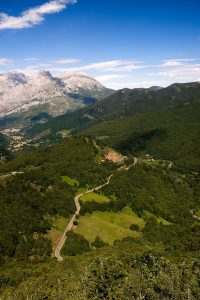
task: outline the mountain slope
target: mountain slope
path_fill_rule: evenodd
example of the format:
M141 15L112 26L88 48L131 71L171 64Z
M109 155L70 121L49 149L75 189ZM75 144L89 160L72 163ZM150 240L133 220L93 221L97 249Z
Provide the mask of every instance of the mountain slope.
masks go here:
M200 102L200 85L197 81L196 83L174 84L166 88L160 89L132 89L134 90L126 89L120 90L101 101L90 106L69 114L61 116L51 120L45 124L37 125L30 129L29 133L34 136L49 128L53 134L64 129L81 129L85 127L89 127L99 123L120 117L121 118L132 115L136 115L149 112L154 112L176 107L190 103L196 103Z
M103 140L107 144L126 154L129 153L136 155L147 154L153 155L155 158L169 160L175 162L177 166L181 166L181 168L186 168L198 171L200 167L200 114L200 104L185 105L181 107L165 110L160 112L156 112L126 117L122 119L117 118L113 120L102 123L82 131L79 133L86 135L94 136Z
M66 86L66 90L70 91L68 92L72 95L76 93L81 95L87 98L88 97L93 98L99 100L105 98L114 92L112 89L105 88L105 87L96 80L93 78L85 74L80 74L75 72L71 72L66 75L61 77L62 83L63 81Z
M21 170L25 173L16 174L0 181L1 194L0 201L1 226L0 231L0 275L3 288L0 289L0 295L2 299L39 299L58 298L58 294L63 299L95 299L89 295L85 297L90 290L94 289L96 299L107 299L107 294L102 298L96 291L106 290L110 291L111 283L116 294L115 299L124 299L125 294L131 300L136 282L140 293L146 286L151 292L156 291L152 299L163 299L169 284L174 279L173 288L176 292L174 299L179 299L178 286L191 286L191 292L195 295L192 299L199 299L198 263L199 243L199 225L192 215L191 210L199 208L197 182L179 174L173 173L169 169L139 164L133 167L115 172L109 184L102 189L103 194L109 196L111 201L103 203L88 201L81 205L81 215L78 219L75 228L80 228L83 217L88 221L84 233L84 240L87 228L93 229L96 235L102 232L102 226L100 230L88 220L98 213L102 216L103 225L112 224L113 234L120 229L119 223L124 222L127 231L130 225L122 216L127 211L126 218L132 220L138 237L125 236L122 240L116 239L113 246L104 245L94 250L94 242L87 249L88 253L80 255L81 242L76 230L73 242L68 234L66 242L66 248L71 249L76 257L70 257L70 253L64 252L63 264L58 264L51 256L51 243L49 239L49 231L57 229L62 225L52 222L63 220L67 224L67 217L74 213L73 195L76 194L78 186L88 188L88 184L94 186L94 184L104 182L106 177L111 173L112 166L108 164L98 164L102 148L89 138L81 137L37 151L18 154L16 159L4 165L0 172ZM73 186L62 181L63 175L76 181L77 185ZM182 295L186 295L188 289L184 288ZM169 289L169 296L173 295ZM112 291L110 299L114 296ZM117 220L113 217L117 215Z
M48 71L41 71L36 76L32 77L17 72L13 72L0 74L0 117L6 117L31 114L33 115L38 113L45 112L52 116L56 116L76 109L95 102L112 93L112 90L106 88L94 79L86 75L74 73L69 74L62 78L53 77Z
M7 158L10 158L11 156L11 154L9 150L8 151L10 141L9 140L6 136L0 133L0 164L5 162Z

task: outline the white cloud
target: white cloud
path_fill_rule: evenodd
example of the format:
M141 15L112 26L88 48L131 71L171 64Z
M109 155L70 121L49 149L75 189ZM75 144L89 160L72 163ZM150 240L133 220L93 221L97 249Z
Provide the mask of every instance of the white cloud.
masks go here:
M127 81L115 82L116 81L108 82L107 81L106 86L115 90L126 88L131 88L129 89L138 88L148 88L152 86L163 86L163 82L158 80L152 81L151 80L147 81L138 81L130 80L130 77Z
M31 57L29 58L25 58L24 61L37 61L38 59L39 58Z
M72 63L76 63L80 61L81 60L75 59L62 59L55 61L51 61L52 63L52 67L50 71L59 73L74 72L97 71L95 72L110 71L128 71L141 69L142 67L133 65L133 61L119 60L108 61L95 63L77 67L71 67L71 68L59 66L62 65Z
M26 75L30 75L30 76L34 75L38 73L39 69L38 69L34 66L28 66L26 67L16 68L10 71L12 71L19 72L24 74Z
M198 59L191 59L183 58L181 59L175 59L165 60L164 59L163 64L159 65L159 67L175 67L182 66L186 63L189 63L193 61L195 61Z
M108 75L104 75L96 76L95 79L99 81L104 82L114 79L116 79L125 78L129 76L126 74L110 74Z
M11 64L11 60L6 58L0 58L0 64L1 66L4 65L2 66L9 65Z
M53 62L56 64L67 64L76 63L80 61L80 59L60 59Z
M160 65L160 70L155 72L152 72L148 75L163 77L171 79L171 81L182 82L194 81L198 81L198 79L200 75L200 64L197 59L180 59L178 60L174 60L166 61L164 64Z
M171 59L163 60L164 62L173 61L179 61L186 62L195 61L199 59L193 58L174 58L176 59Z
M16 17L17 16L12 16L8 15L5 13L0 13L0 30L7 29L19 29L31 27L35 25L37 25L43 22L45 15L56 13L60 12L66 8L68 4L74 4L78 1L74 0L52 0L50 1L45 3L39 6L32 8L29 9L21 13L21 15Z
M144 68L144 66L136 65L140 62L136 62L127 60L113 60L109 61L105 61L103 62L93 63L88 65L67 69L70 71L92 71L90 70L99 71L126 71L124 72L130 71L142 69Z
M56 60L50 59L41 59L32 57L34 58L27 58L23 59L23 61L31 62L31 66L24 66L24 63L20 68L30 71L36 70L47 69L54 74L58 76L70 72L84 72L89 73L93 76L98 76L102 79L106 80L110 79L119 78L124 78L129 75L124 75L125 71L127 73L143 69L148 66L142 66L141 63L142 62L130 60L114 60L98 62L76 67L77 66L70 67L67 65L72 64L77 64L81 60L76 58L61 58ZM16 66L20 64L22 60L14 60ZM114 72L122 72L122 74L117 74ZM105 72L109 72L106 76ZM113 72L115 77L113 78ZM104 73L102 76L102 71Z
M52 67L52 64L50 63L42 63L35 65L35 68L38 69L46 69Z
M144 69L146 66L145 66L130 64L131 65L127 65L119 67L110 68L109 70L111 71L115 70L116 71L126 72L130 72L132 71Z
M164 62L161 66L166 67L174 67L183 65L184 64L180 61L168 61Z
M17 60L10 60L6 58L0 58L0 63L1 69L3 72L17 70L30 75L35 74L41 70L47 70L51 72L53 76L62 76L69 72L73 72L86 73L111 88L118 89L125 87L133 88L136 87L148 87L152 85L157 85L166 86L176 82L184 82L199 81L200 77L200 59L172 59L159 61L153 64L148 64L144 62L129 60L114 60L92 63L77 67L76 63L80 60L73 58L62 58L55 60L52 58L38 59L34 61L36 59L30 59L30 65L27 59L27 64L23 63L26 61L21 59ZM74 63L74 67L69 66L69 64Z

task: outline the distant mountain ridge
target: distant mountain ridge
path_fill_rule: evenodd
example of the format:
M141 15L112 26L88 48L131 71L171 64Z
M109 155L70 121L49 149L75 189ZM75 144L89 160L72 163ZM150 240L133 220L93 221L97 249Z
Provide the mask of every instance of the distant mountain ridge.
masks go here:
M189 104L198 103L200 102L200 82L195 82L193 83L176 83L166 88L132 89L123 89L116 92L99 102L71 113L54 118L46 123L44 124L39 124L31 128L28 132L32 135L35 135L48 129L53 133L57 132L64 129L71 130L78 132L99 123L118 118L122 119L128 116L137 115L150 112L156 112Z
M49 71L42 71L34 76L28 76L19 72L0 73L0 117L10 116L15 114L19 114L34 111L34 113L38 113L45 112L52 116L56 116L80 108L104 98L112 93L113 91L105 87L93 78L84 74L70 73L62 77L53 77Z

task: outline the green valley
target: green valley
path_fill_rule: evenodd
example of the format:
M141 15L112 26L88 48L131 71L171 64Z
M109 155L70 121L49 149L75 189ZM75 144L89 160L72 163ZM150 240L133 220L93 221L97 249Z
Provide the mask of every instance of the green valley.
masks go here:
M117 299L124 300L139 299L152 300L156 299L195 300L199 298L199 255L200 227L199 214L200 204L199 149L200 133L199 128L200 114L199 104L195 95L193 103L171 107L159 107L150 112L122 116L117 115L93 122L88 127L85 123L73 130L73 134L61 141L56 132L52 132L48 142L41 143L34 151L26 148L7 156L0 166L0 213L1 217L0 232L0 296L2 300L13 299L53 299L68 300ZM57 261L55 254L63 238L64 240L60 253L63 261ZM84 109L71 114L71 119L76 114L78 120ZM176 86L168 90L170 96L176 91ZM196 85L190 85L188 90L197 89ZM2 145L8 147L8 140ZM76 212L80 204L80 214ZM161 97L165 91L159 91ZM191 297L186 297L188 290Z
M135 0L34 0L12 1L0 0L0 300L200 300L200 56L200 0L169 0L165 1Z

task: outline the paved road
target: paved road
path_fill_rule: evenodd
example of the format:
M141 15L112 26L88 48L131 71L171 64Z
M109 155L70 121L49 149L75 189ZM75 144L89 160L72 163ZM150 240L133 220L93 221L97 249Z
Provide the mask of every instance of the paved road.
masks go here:
M54 255L57 259L58 261L62 261L63 259L63 258L60 253L62 248L64 245L67 238L67 232L71 231L75 220L77 215L79 215L81 209L79 200L83 195L99 190L110 183L110 181L114 174L113 174L108 177L107 182L103 184L85 192L81 193L76 196L75 196L74 200L76 207L76 211L72 217L63 234L55 250ZM126 171L130 169L131 167L136 165L138 161L134 156L134 160L133 164L128 167L122 166L118 169L119 171L122 170Z

